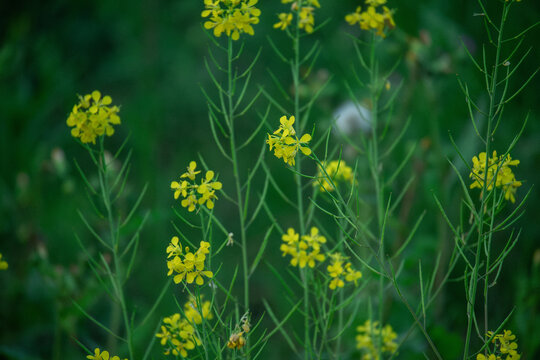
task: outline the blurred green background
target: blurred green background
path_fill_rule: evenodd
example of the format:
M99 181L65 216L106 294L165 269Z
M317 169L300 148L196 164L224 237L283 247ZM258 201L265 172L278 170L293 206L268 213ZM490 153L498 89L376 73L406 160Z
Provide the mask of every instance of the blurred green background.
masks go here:
M211 138L206 102L198 87L212 88L203 61L212 45L201 26L202 1L105 1L28 1L0 3L0 252L9 263L9 270L0 272L0 358L16 359L85 358L74 338L89 347L102 346L106 336L73 307L74 298L99 318L107 319L106 296L93 278L73 234L80 234L92 253L98 252L75 210L90 211L84 186L73 163L74 158L89 167L88 155L71 137L65 121L78 95L99 89L121 107L122 125L107 144L114 148L129 134L133 155L127 199L134 200L146 182L150 186L141 208L150 210L150 218L143 231L140 256L128 288L131 305L144 315L166 278L164 250L173 233L173 200L169 185L199 153L224 180L231 176ZM401 59L392 83L403 82L394 119L399 125L410 115L413 123L406 135L406 144L419 143L408 172L419 175L392 225L396 236L403 236L424 209L428 213L407 253L406 271L402 281L412 300L416 294L418 258L430 270L437 251L450 252L452 238L433 201L434 192L457 222L460 188L447 159L454 161L467 176L448 138L451 133L468 160L481 149L467 117L467 108L456 77L466 80L479 104L486 104L482 78L463 51L463 43L478 57L487 40L477 2L464 0L388 1L395 10L397 29L385 42L387 56L381 60L386 68ZM505 266L490 301L493 323L501 321L516 307L508 327L517 334L524 360L540 358L540 224L536 218L540 207L538 193L534 188L525 214L516 225L522 236ZM321 135L331 124L333 111L349 98L345 85L356 62L349 34L360 34L343 20L360 2L320 0L322 7L316 11L316 22L329 21L322 30L304 39L307 44L320 41L323 51L305 85L308 95L331 75L330 83L317 105L310 121ZM522 161L514 173L525 185L518 190L518 200L539 181L540 131L538 98L540 83L536 77L508 107L494 143L505 150L529 113L528 124L512 156ZM285 35L271 28L283 6L279 1L259 1L263 14L253 37L246 37L245 62L261 48L262 54L254 69L254 82L279 97L267 69L271 68L287 90L291 83L289 67L278 62L267 40L268 35L282 48L290 46ZM463 282L449 283L430 311L429 329L446 359L458 358L466 321ZM251 279L254 316L263 313L262 297L279 308L281 288L265 266ZM510 83L517 88L540 64L540 29L536 28L525 38L520 51L534 47ZM540 19L540 2L525 0L514 7L508 26L508 34L516 34ZM411 320L399 301L389 301L387 314L397 332L406 331ZM419 359L426 345L420 334L414 333L398 358ZM270 208L279 209L282 227L294 226L293 213L273 191L268 198ZM235 211L222 198L215 209L234 233L236 229ZM265 353L266 358L289 358L280 335L275 335ZM275 233L265 256L268 262L286 265L279 252L280 235ZM254 111L240 120L239 131L246 135L259 120ZM278 175L291 176L280 161L268 156L267 162ZM161 305L155 320L176 310L171 298ZM254 253L268 224L251 231ZM488 10L498 18L502 3L489 0ZM262 97L254 107L263 113L269 103ZM354 349L354 328L344 342ZM238 250L226 249L228 259L236 259ZM270 119L276 120L283 114L272 108ZM245 171L254 159L245 153ZM359 100L367 93L355 85ZM157 358L161 352L156 344L153 354Z

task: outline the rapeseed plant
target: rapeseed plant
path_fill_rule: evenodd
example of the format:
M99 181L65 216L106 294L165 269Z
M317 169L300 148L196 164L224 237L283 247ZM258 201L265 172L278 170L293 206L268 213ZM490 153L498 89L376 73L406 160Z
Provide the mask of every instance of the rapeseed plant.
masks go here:
M245 109L238 110L247 88L253 64L241 75L232 65L242 51L234 52L233 43L244 33L254 35L253 25L259 22L260 10L255 7L257 0L204 0L204 27L217 36L226 35L227 46L223 48L215 38L215 45L226 53L227 61L224 67L212 56L215 67L227 76L223 83L212 74L210 66L206 64L219 95L217 103L203 90L208 102L211 130L220 152L232 165L235 195L225 193L213 170L198 170L196 161L191 161L184 172L170 186L174 198L190 213L197 212L200 222L188 220L178 213L178 217L192 228L201 230L202 238L196 250L191 239L175 226L183 240L174 235L166 247L168 275L189 294L189 300L174 313L164 318L153 333L159 339L165 355L200 358L250 358L255 348L280 331L297 354L307 359L330 357L341 358L345 352L341 345L355 341L343 338L344 330L358 316L347 305L354 303L357 307L367 298L369 320L357 327L356 346L364 360L396 356L400 345L396 341L398 335L389 324L383 326L385 317L383 305L389 299L389 283L414 319L411 329L418 326L438 360L442 358L428 332L426 311L460 259L466 262L464 280L467 285L468 323L464 359L468 358L473 323L478 326L474 309L478 282L484 281L484 329L488 328L488 280L496 280L504 260L514 243L509 242L502 255L493 260L491 256L492 233L503 229L509 218L494 226L494 221L500 200L493 194L500 189L505 199L514 203L517 188L521 186L510 167L520 164L508 154L487 156L492 150L491 139L496 129L495 121L504 97L491 101L488 116L488 131L483 139L487 149L473 157L473 165L469 175L473 182L467 190L466 208L471 214L471 229L467 232L449 223L456 238L452 259L439 287L434 290L435 269L429 286L423 281L422 266L419 261L420 299L416 311L405 298L398 283L399 272L393 268L422 220L423 214L403 244L390 251L386 243L391 234L389 224L396 206L403 198L407 188L394 200L391 196L395 180L411 158L413 151L408 152L401 164L390 172L384 160L400 140L401 134L387 144L383 142L393 115L388 114L397 93L384 95L384 90L390 92L388 76L380 70L376 48L395 26L392 10L385 6L387 0L365 0L366 10L360 8L345 17L348 23L369 31L368 59L358 47L360 40L354 42L363 69L369 79L370 115L369 133L363 135L359 148L365 156L367 175L362 178L337 155L338 149L328 151L328 135L323 161L316 157L320 149L312 141L312 135L305 132L314 98L301 105L300 87L300 65L309 60L315 63L316 51L301 59L300 29L309 34L315 31L314 10L321 7L317 0L281 0L291 6L291 13L281 13L274 27L285 31L292 40L292 58L280 57L292 67L293 95L289 104L283 107L261 88ZM67 121L72 133L88 151L98 170L99 189L95 189L80 171L91 191L102 198L109 236L105 239L85 222L104 248L112 254L113 270L107 261L90 261L92 268L105 272L111 285L104 285L119 308L124 322L124 330L111 329L88 316L114 337L126 342L131 360L138 359L133 343L134 315L128 310L123 289L132 268L140 230L126 243L120 236L120 230L130 219L140 200L123 220L113 211L117 178L110 183L110 161L105 155L104 138L115 133L114 125L120 124L119 108L111 105L112 99L96 91L80 98L79 104L75 105ZM265 201L268 183L272 184L285 200L297 209L299 233L291 226L281 237L280 251L300 273L290 272L304 292L300 299L290 295L291 311L279 321L268 304L264 304L277 327L257 339L250 323L250 278L260 263L273 229L283 230ZM262 93L283 113L292 108L292 116L281 116L279 128L268 135L252 168L242 175L237 153L259 135L259 131L267 122L267 115L261 117L261 124L243 143L238 142L235 123L250 107ZM240 246L243 297L239 301L234 291L237 268L229 285L209 268L211 258L229 245ZM266 144L276 157L292 168L296 188L296 203L279 189L263 159ZM494 351L485 346L485 354L477 354L477 360L518 360L516 336L506 329L502 334L487 333ZM263 208L272 222L251 265L248 256L248 229ZM213 214L217 191L223 191L223 197L238 209L237 223L240 241L236 244L231 231ZM256 204L251 203L252 180L261 166L266 171L265 184ZM283 326L295 312L303 316L303 337L295 332L290 338ZM495 97L501 41L499 36L495 66L488 82L490 98ZM302 156L296 157L299 151L315 163L317 170L314 176L302 172ZM318 209L336 223L336 241L316 214ZM98 348L87 359L121 360ZM377 283L377 292L374 296L362 293L362 287L374 279ZM481 188L480 208L471 200L468 190ZM359 180L370 188L369 202L363 203ZM211 301L204 301L200 292L205 282L212 294ZM328 209L316 200L319 192L328 194L322 200L334 208ZM224 234L225 242L216 243L214 228ZM151 309L152 314L168 287L169 281ZM121 258L131 250L132 261L125 265ZM216 125L230 144L224 146L216 129ZM304 349L302 353L297 350L292 338L298 339ZM501 33L508 7L506 1L500 28ZM246 311L239 322L232 320L241 310ZM8 268L0 253L0 270ZM478 237L476 244L467 243L476 233ZM91 148L88 143L96 144L97 139L100 149ZM318 271L317 266L326 262L324 271ZM373 303L377 304L377 311L371 316ZM312 194L307 205L306 194L310 190ZM147 314L140 324L144 324L151 314ZM388 117L386 124L381 121L382 115ZM295 293L283 280L290 293ZM228 348L236 351L223 354Z

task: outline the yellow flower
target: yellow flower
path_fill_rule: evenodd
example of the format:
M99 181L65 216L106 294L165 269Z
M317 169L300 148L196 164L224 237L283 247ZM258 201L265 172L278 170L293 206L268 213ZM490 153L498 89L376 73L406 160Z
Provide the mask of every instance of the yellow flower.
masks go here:
M288 3L292 3L291 8L292 13L282 13L278 15L280 21L278 23L274 24L274 28L278 28L284 30L292 23L293 13L298 16L298 28L302 29L308 33L312 33L314 29L314 17L313 13L315 8L320 8L320 4L318 0L282 0L282 3L286 4Z
M195 180L196 175L200 173L200 171L195 171L197 165L195 161L191 161L187 169L187 172L182 174L180 177L181 178L186 178L186 177L193 181Z
M167 254L168 254L167 258L169 258L172 256L180 256L182 253L182 247L180 243L179 245L179 238L175 235L171 240L170 244L169 245L166 250Z
M282 30L284 30L291 24L293 16L292 13L280 13L278 16L278 17L280 21L274 24L273 27L275 28L279 28Z
M312 227L310 235L303 235L299 241L299 234L295 232L295 230L291 228L288 229L287 234L283 234L282 237L283 242L280 247L283 256L290 255L291 259L290 262L292 266L298 266L301 268L308 266L313 269L317 262L321 262L325 260L325 255L320 253L320 244L325 243L327 238L318 234L319 230L315 227Z
M299 27L300 29L304 29L308 34L313 32L314 21L314 17L313 14L314 8L310 6L305 6L307 7L302 7L300 10L299 17L300 19L299 23Z
M296 132L293 126L295 119L292 115L288 120L286 116L282 116L280 119L280 127L272 134L268 134L268 138L266 142L269 146L270 151L274 150L274 154L278 159L283 158L284 162L292 166L295 164L295 157L299 149L305 156L311 155L311 150L307 145L311 139L311 135L305 133L299 140L296 136Z
M210 301L206 301L202 302L202 295L201 298L201 303L202 311L199 311L195 297L191 297L189 301L184 304L184 314L186 319L190 322L198 325L202 323L202 319L206 319L210 320L214 317L211 311L211 305Z
M289 136L295 136L296 132L293 126L295 121L295 116L291 116L288 120L286 116L282 116L280 119L280 127L273 133L274 135L279 134L281 134L281 139L283 139Z
M171 260L167 260L168 274L166 275L170 276L177 272L173 279L177 284L185 280L189 285L195 281L197 285L204 285L204 280L203 276L209 278L213 278L213 272L206 270L204 263L209 252L210 244L201 240L199 249L195 253L189 252L189 247L185 247L185 254L182 255L182 247L179 243L177 237L173 237L167 249L168 257L174 256Z
M511 166L516 166L519 164L519 160L512 160L509 154L504 159L497 156L497 152L493 151L492 157L487 159L486 158L486 153L482 152L477 156L473 156L473 166L469 177L474 180L470 187L471 189L475 188L484 189L484 182L488 191L492 190L494 186L497 187L502 188L506 200L510 200L513 204L515 201L515 195L517 188L522 185L521 181L517 181L510 167ZM487 172L486 169L486 159L487 161Z
M8 263L4 260L2 260L2 255L0 252L0 270L4 270L8 269Z
M79 97L79 103L74 106L67 120L67 126L72 127L71 132L72 136L80 139L82 143L95 143L96 137L104 135L111 136L115 133L112 125L116 125L120 124L120 119L118 115L119 109L117 106L108 106L113 102L110 96L101 97L101 93L96 90L89 94Z
M326 238L323 236L319 235L319 231L317 227L312 227L310 231L310 235L304 235L300 238L307 243L308 247L312 247L313 249L318 250L320 249L320 244L322 244L326 243Z
M361 22L362 18L360 14L361 14L361 8L362 7L358 6L355 12L347 15L345 17L346 22L350 24L350 25L354 25Z
M217 199L217 196L215 194L215 190L220 190L222 187L222 183L217 181L211 182L214 176L214 172L210 170L206 172L205 180L203 180L201 184L197 187L197 191L201 196L198 201L199 204L204 204L205 202L208 209L213 209L214 205L213 199Z
M394 340L397 338L397 334L395 333L390 325L386 325L382 329L378 322L372 322L368 319L364 324L357 327L357 332L360 333L356 336L357 348L361 350L364 356L363 359L379 359L378 349L378 339L381 338L382 345L381 349L381 353L391 355L397 351L397 344Z
M345 281L350 282L354 282L355 286L357 285L357 280L362 277L362 273L352 268L352 266L350 262L345 263L346 258L340 253L335 253L331 254L330 253L331 263L328 267L327 265L327 270L332 280L330 281L329 288L334 291L338 287L342 288L345 284Z
M219 37L224 33L234 40L238 40L242 32L251 35L255 34L251 24L258 24L261 12L255 6L259 0L204 0L205 10L200 14L204 18L209 18L204 24L205 29L213 29L214 36Z
M119 360L121 359L117 356L110 357L109 353L110 352L106 351L101 352L99 348L95 348L94 353L94 355L89 355L88 354L87 359L96 360Z
M195 184L196 176L202 171L196 171L197 165L195 161L191 161L186 172L180 175L180 179L187 179L189 180L176 181L172 181L170 186L174 193L174 198L177 199L182 196L181 206L188 208L189 213L190 212L194 211L198 205L206 204L208 209L213 209L214 205L214 201L217 197L214 191L222 189L222 183L218 181L212 181L214 177L214 172L210 170L206 172L205 177L201 182L201 184Z
M484 354L478 354L476 359L479 360L501 360L500 356L496 356L495 354L489 354L487 358Z
M330 182L329 177L336 186L339 183L349 183L352 185L354 181L353 172L352 168L346 165L346 164L343 160L339 161L335 161L331 161L329 164L323 163L324 171L321 169L319 169L317 175L318 183L314 183L314 186L318 184L321 191L327 191L329 192L334 191L334 188Z
M395 22L393 18L393 10L390 10L387 6L382 6L382 12L379 12L379 6L386 4L386 0L366 0L367 10L362 11L361 7L357 7L355 12L347 15L345 17L346 22L352 25L358 24L362 30L376 30L376 35L383 37L386 37L385 30L395 28Z
M167 355L173 354L176 358L180 355L183 357L187 357L188 351L193 349L197 346L201 346L201 342L196 336L194 327L193 327L188 319L182 318L180 314L177 313L163 319L163 324L161 327L161 332L157 333L156 337L161 338L160 342L164 349L164 354Z

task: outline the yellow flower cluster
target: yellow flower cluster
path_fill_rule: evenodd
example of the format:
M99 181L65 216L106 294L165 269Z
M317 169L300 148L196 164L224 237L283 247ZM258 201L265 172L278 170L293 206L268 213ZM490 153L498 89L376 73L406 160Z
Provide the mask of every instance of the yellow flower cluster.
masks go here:
M314 29L314 17L313 13L316 8L320 8L319 0L281 0L282 4L291 3L291 11L295 13L299 17L298 23L298 27L302 29L308 33L312 33ZM278 28L284 31L291 24L293 17L293 13L280 13L278 16L279 20L280 21L274 24L274 28Z
M251 327L249 321L247 312L241 319L241 323L242 323L241 327L241 331L237 324L235 331L229 338L227 345L228 348L233 349L240 349L245 346L246 342L245 337L244 339L244 334L246 334L250 331Z
M213 278L213 271L204 270L205 266L206 254L209 254L210 243L201 240L199 249L194 253L190 252L189 247L186 246L183 254L182 246L179 242L179 238L174 235L166 250L168 259L172 258L171 260L167 260L167 266L169 270L167 275L170 276L174 273L177 273L172 280L177 284L184 280L189 284L193 283L194 280L197 285L204 285L204 276L208 278Z
M266 142L269 146L270 151L274 150L274 154L278 159L282 158L284 162L292 166L295 166L295 157L299 149L305 156L311 155L311 149L307 145L311 139L311 135L305 133L300 139L296 136L296 132L293 126L296 117L292 116L288 119L285 115L280 118L280 127L272 134L268 134L268 138Z
M362 360L369 360L380 359L378 352L379 337L381 337L381 350L382 354L387 354L391 355L397 351L397 344L394 340L397 338L397 334L395 333L390 325L386 325L381 329L380 323L367 320L364 324L357 327L357 332L360 333L356 336L357 348L361 350L363 354L362 356Z
M329 164L323 163L324 171L320 168L317 175L318 183L314 183L314 185L319 185L321 191L326 191L330 192L334 190L334 188L330 182L328 176L336 185L339 183L349 183L352 185L354 180L352 168L346 165L346 164L343 160L339 161L331 161Z
M345 20L351 25L358 24L362 30L376 30L376 35L386 38L385 29L392 29L396 26L393 17L393 10L391 10L387 7L383 5L388 1L384 0L366 0L367 10L363 11L359 5L354 13L346 15ZM382 11L380 9L382 5Z
M355 286L357 285L357 280L362 277L362 273L358 271L353 268L350 262L346 262L346 258L340 253L329 254L331 260L331 264L327 268L328 273L332 279L329 285L330 289L334 290L338 287L342 288L345 284L345 281L350 282L354 282Z
M319 231L316 227L312 227L309 235L302 235L300 239L300 235L292 228L288 228L287 234L282 235L283 244L282 242L280 249L283 253L283 256L289 255L292 257L290 261L291 265L303 268L307 265L311 268L315 268L316 261L321 262L325 261L325 255L320 253L320 245L326 243L326 237L319 235Z
M89 94L83 96L79 96L79 103L74 106L67 120L67 126L72 127L71 132L72 136L80 139L82 143L91 143L95 144L96 137L104 135L111 136L115 133L112 125L116 125L120 124L120 119L118 115L119 109L117 106L108 106L113 102L110 96L101 97L101 93L97 90Z
M204 24L205 29L212 29L215 36L219 38L223 32L234 40L239 39L241 33L246 33L250 35L254 35L252 24L258 24L261 11L255 7L258 0L204 0L205 9L201 14L203 18L209 18Z
M0 252L0 270L4 270L8 269L8 263L4 260L2 260L2 255Z
M509 154L504 158L497 156L497 152L493 151L492 157L487 159L488 165L487 172L486 169L486 153L482 152L477 156L472 157L473 167L469 177L474 180L470 187L471 189L476 188L483 189L485 180L487 183L487 190L491 191L494 186L502 188L506 200L510 200L513 204L515 201L515 195L517 188L522 185L521 181L517 181L510 167L511 166L516 166L519 164L519 160L512 160Z
M516 336L509 330L503 330L503 334L498 334L493 337L492 341L495 345L495 351L487 356L483 354L478 354L476 360L518 360L522 357L517 351L518 345L516 341ZM487 335L490 339L493 335L493 332L489 331Z
M208 209L213 209L214 205L214 199L218 199L214 191L222 189L222 183L218 181L212 181L214 177L214 171L206 171L205 178L201 180L201 184L195 184L196 175L202 171L196 171L197 165L195 161L191 161L186 172L180 175L180 181L172 181L170 186L173 191L174 189L174 198L178 199L181 194L184 199L180 202L183 207L187 207L190 212L194 211L197 204L201 205L205 203Z
M110 357L110 355L108 351L105 351L101 352L99 348L95 348L94 353L94 355L89 355L88 354L87 359L96 360L119 360L121 359L117 356ZM123 359L126 360L128 359Z
M195 333L194 324L200 325L203 318L209 320L213 318L210 308L211 305L209 301L202 302L202 312L199 312L195 299L191 298L184 306L184 317L177 313L163 319L163 324L161 327L161 332L156 334L156 337L161 338L160 343L165 349L164 354L177 356L187 357L188 353L187 351L195 348L195 346L200 346L201 342Z

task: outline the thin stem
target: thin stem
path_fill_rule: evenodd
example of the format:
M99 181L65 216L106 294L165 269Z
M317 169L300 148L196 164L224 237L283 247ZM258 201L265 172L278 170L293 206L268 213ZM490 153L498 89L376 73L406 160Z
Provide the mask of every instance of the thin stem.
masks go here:
M383 217L384 199L382 185L380 177L380 172L381 164L379 163L378 134L378 69L375 50L376 46L376 36L374 32L371 32L370 53L370 82L369 86L370 90L372 108L371 111L371 122L372 137L370 142L371 146L370 158L372 179L374 184L376 199L376 208L378 229L379 245L378 253L380 266L384 268L384 240L383 235L384 231L383 226L384 221ZM384 269L382 269L381 274L379 277L378 292L379 302L378 313L379 323L382 329L384 322L383 306L384 300ZM382 358L382 330L377 337L377 350L380 358Z
M293 40L293 46L294 58L292 66L292 71L294 94L294 114L297 124L298 132L302 134L303 130L300 111L300 99L299 95L300 77L300 23L299 10L297 10L296 19L296 25ZM309 295L306 270L302 270L301 273L303 289L304 321L304 348L305 346L304 358L307 360L312 350L307 348L310 342L309 329ZM295 165L296 173L295 178L299 226L301 236L305 233L306 229L303 199L302 192L302 178L299 174L301 173L301 157L297 157Z
M486 202L488 191L488 180L486 175L483 181L481 206L477 223L478 236L476 245L475 264L470 282L467 307L467 314L468 318L467 329L463 359L466 360L468 357L472 331L474 307L476 302L477 284L481 253L485 239L485 234L483 230L484 218L484 210L486 207ZM492 73L490 87L488 90L489 99L489 107L486 136L486 148L485 146L486 157L485 164L486 174L489 167L489 159L491 150L492 134L492 130L495 107L497 101L496 97L498 69L499 67L503 36L503 30L508 14L509 7L504 2L503 12L501 18L501 23L499 29L496 50L495 60ZM487 289L485 289L485 312L485 316L487 317ZM492 234L493 220L487 233ZM487 328L487 319L485 319L485 325Z
M242 188L239 170L234 123L235 118L233 97L234 95L234 85L232 64L233 62L233 41L229 36L228 40L227 55L227 112L226 116L230 131L229 137L230 141L230 149L233 168L233 173L235 181L237 198L236 200L237 204L240 230L242 265L242 272L244 292L244 312L249 311L249 274L247 250L247 243L245 227L245 215L244 202L242 194ZM247 359L250 359L249 342L248 337L245 354Z
M135 359L133 349L132 332L123 290L123 285L125 281L125 276L120 258L119 240L118 231L118 223L114 220L111 197L111 191L108 179L108 168L105 157L104 146L104 136L99 139L100 146L99 153L99 162L98 169L101 192L103 202L107 212L108 225L110 232L110 239L115 273L110 275L110 280L115 290L116 297L121 309L126 333L126 338L130 359Z

